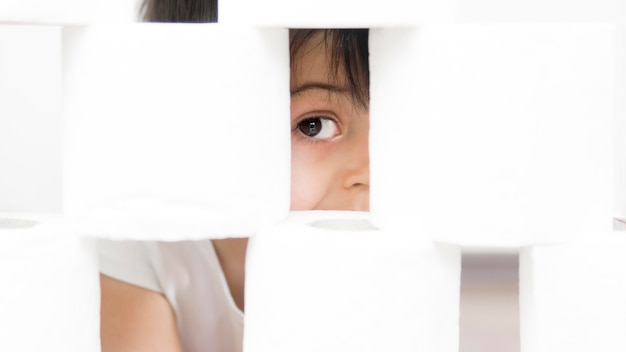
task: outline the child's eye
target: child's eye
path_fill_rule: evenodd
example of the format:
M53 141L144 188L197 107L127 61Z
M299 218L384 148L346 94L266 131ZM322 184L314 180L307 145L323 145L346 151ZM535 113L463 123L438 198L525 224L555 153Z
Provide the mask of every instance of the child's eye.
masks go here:
M297 125L297 129L303 134L308 137L312 138L321 139L328 139L334 137L339 134L339 129L336 122L330 118L318 117L314 117L301 120Z

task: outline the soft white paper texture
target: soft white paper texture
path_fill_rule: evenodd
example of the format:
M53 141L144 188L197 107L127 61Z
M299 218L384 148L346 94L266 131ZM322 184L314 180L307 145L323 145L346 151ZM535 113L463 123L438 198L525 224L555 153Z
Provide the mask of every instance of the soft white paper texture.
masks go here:
M521 352L584 351L626 351L626 299L626 255L626 240L623 233L614 233L599 233L589 237L558 245L545 245L523 248L520 253L520 302Z
M269 0L265 1L245 0L228 0L219 2L219 22L226 23L252 24L266 26L284 26L294 28L331 28L372 27L443 23L451 23L455 20L457 0L388 0L384 3L368 0L302 0L298 1L286 0Z
M128 23L137 21L141 0L20 0L1 0L0 5L0 22L51 24L61 25L68 24L120 23Z
M617 84L616 97L616 110L613 134L614 148L614 169L615 178L614 182L615 186L614 193L614 216L626 222L626 25L618 26L617 57L616 80Z
M249 235L263 225L273 223L286 216L289 209L290 179L289 62L287 29L260 29L242 26L232 27L215 24L136 24L123 26L97 26L65 28L64 35L65 116L66 120L65 209L70 216L80 220L88 234L112 238L172 240L228 236Z
M0 351L21 351L28 352L51 351L58 352L73 351L100 352L100 341L99 314L100 310L98 262L93 240L80 239L65 222L61 217L53 215L25 213L0 213Z
M62 87L61 28L51 26L0 25L0 211L60 212L62 207L62 138L61 93Z
M626 3L622 0L457 0L458 14L457 20L462 23L470 22L475 23L530 23L534 22L555 23L623 23L626 18Z
M427 351L458 352L458 342L460 271L460 251L452 246L438 245L408 233L376 230L370 225L365 214L333 212L299 213L278 226L269 228L249 240L246 268L246 307L244 341L244 352L273 351Z
M469 246L518 246L525 243L559 241L581 234L611 229L613 213L613 129L615 109L615 26L605 25L467 25L463 26L426 26L415 29L374 29L370 33L371 105L371 209L375 224L382 227L410 228L414 233Z

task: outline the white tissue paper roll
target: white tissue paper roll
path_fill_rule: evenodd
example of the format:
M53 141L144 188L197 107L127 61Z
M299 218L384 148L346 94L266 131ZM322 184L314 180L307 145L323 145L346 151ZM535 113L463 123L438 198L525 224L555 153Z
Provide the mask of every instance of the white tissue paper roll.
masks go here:
M579 351L622 351L626 350L626 272L626 239L621 232L599 234L560 245L542 245L523 248L520 253L520 316L521 352Z
M52 1L46 0L1 0L0 5L0 22L51 24L59 25L68 24L118 23L137 22L141 0L56 0Z
M460 251L455 247L435 244L408 233L382 231L374 229L365 214L344 212L311 212L297 214L278 226L269 228L249 240L246 268L246 307L244 341L244 352L339 351L424 351L458 352L460 268Z
M470 22L475 23L530 23L534 22L551 23L623 23L626 18L626 2L619 0L458 0L458 21L462 23Z
M456 17L456 0L388 0L383 4L377 1L369 0L302 0L298 1L282 0L268 0L264 1L246 0L230 0L219 2L219 22L227 24L235 23L247 25L251 24L265 26L272 26L296 28L344 28L394 26L425 24L453 23Z
M98 26L66 28L64 34L65 104L66 122L65 209L70 217L81 220L88 234L116 239L153 240L175 240L248 235L285 217L289 211L290 189L289 58L287 29L260 29L242 26L234 27L215 24L136 24L124 26Z
M51 26L0 25L0 211L57 212L62 211L62 181L63 129L61 107L62 75L62 55L61 27Z
M55 351L61 352L70 351L100 352L99 323L99 313L100 309L98 263L93 240L79 239L60 216L23 213L0 213L0 351L22 351L26 352Z
M616 27L608 25L464 25L460 26L425 26L418 29L372 29L370 36L371 106L371 209L374 223L383 228L398 226L438 239L468 246L516 247L525 244L566 240L581 234L611 230L613 214L613 128L615 109L615 53Z
M616 80L617 84L616 97L621 97L616 100L616 111L614 127L613 131L615 176L614 205L615 211L614 216L626 222L626 98L626 59L626 26L622 25L618 31L617 56L617 63ZM622 2L626 5L626 2ZM624 13L626 17L626 11Z

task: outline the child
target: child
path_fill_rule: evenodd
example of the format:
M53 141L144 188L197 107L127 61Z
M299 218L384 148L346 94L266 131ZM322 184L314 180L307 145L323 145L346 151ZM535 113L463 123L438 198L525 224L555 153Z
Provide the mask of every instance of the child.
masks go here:
M247 239L225 239L219 240L170 242L117 242L103 241L100 247L102 300L101 307L101 335L103 352L146 351L241 351L242 343L244 299L243 294L245 258ZM291 210L369 210L369 160L368 151L369 115L368 30L304 30L290 30L292 159ZM153 21L207 22L216 19L215 3L203 1L163 0L146 0L143 8L147 19Z

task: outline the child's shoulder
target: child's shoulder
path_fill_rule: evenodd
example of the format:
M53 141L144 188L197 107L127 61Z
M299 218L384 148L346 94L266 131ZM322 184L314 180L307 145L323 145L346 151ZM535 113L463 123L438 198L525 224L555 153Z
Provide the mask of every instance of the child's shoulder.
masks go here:
M110 277L161 293L165 292L162 284L171 284L171 276L176 273L197 274L219 269L219 265L215 264L215 254L210 240L166 242L158 241L124 241L100 239L98 243L99 266L101 273Z

